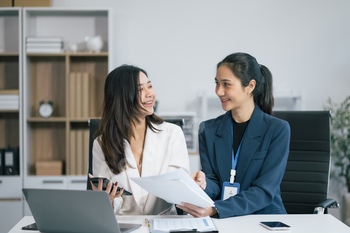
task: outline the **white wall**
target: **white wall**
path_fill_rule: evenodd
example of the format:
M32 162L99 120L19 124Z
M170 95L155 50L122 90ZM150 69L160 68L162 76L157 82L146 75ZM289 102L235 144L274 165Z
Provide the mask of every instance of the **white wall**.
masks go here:
M196 96L199 91L214 94L215 65L228 54L240 51L249 53L256 57L259 62L269 67L274 76L275 85L302 92L302 110L322 110L327 98L331 97L334 101L339 102L349 95L350 79L350 29L350 1L346 0L323 1L305 0L284 1L280 0L216 0L100 0L53 0L53 7L110 7L113 11L113 46L115 50L113 56L116 66L126 63L139 66L147 71L156 91L159 102L159 111L193 111L197 104ZM333 188L330 195L337 198L341 196L337 188ZM340 211L331 211L335 216L340 217ZM331 185L332 188L340 185Z

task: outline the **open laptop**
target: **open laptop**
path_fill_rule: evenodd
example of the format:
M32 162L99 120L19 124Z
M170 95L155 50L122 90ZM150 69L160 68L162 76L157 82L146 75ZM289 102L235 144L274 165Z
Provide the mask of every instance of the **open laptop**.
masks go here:
M22 188L24 194L34 218L39 231L51 233L52 232L67 232L72 233L79 232L94 233L98 232L125 233L132 231L141 226L143 224L118 224L109 198L107 193L103 192L88 190L65 190L31 189Z

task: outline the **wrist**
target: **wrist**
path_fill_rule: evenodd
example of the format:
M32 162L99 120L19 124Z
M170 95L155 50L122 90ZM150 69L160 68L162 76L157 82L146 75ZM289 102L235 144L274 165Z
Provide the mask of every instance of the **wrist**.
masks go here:
M213 216L218 214L218 211L213 207L211 207L211 211L210 216Z

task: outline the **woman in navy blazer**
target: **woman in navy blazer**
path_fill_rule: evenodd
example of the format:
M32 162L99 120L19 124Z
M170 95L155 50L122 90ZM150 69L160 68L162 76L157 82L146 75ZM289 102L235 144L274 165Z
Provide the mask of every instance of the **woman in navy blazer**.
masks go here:
M202 170L193 174L193 178L214 201L215 207L202 208L186 203L177 206L195 217L216 215L220 218L251 214L287 214L282 201L280 191L280 184L283 177L289 152L290 134L290 128L287 122L272 116L272 109L274 101L272 91L272 76L267 67L258 64L255 58L248 54L242 53L235 53L228 56L217 65L217 73L215 78L216 92L221 101L223 109L228 112L218 117L201 123L199 130L199 148ZM234 182L240 184L240 192L230 197L225 200L222 199L223 183L230 180L233 157L237 158L236 173Z

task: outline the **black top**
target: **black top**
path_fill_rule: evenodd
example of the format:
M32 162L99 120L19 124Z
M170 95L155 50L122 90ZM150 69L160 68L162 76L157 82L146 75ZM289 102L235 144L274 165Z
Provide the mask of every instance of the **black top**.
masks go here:
M240 143L244 134L246 128L250 120L247 121L242 123L237 123L233 118L233 145L234 155L235 157Z

